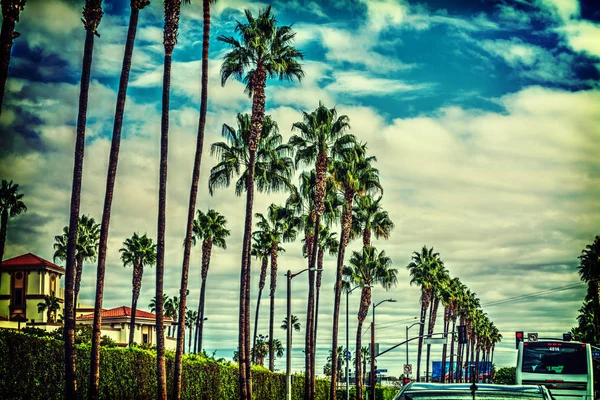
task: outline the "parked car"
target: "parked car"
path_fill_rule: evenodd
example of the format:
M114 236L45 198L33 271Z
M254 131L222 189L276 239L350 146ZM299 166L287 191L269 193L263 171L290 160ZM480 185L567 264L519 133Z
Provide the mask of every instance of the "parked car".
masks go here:
M551 400L552 398L547 388L540 385L506 385L484 384L449 384L427 383L418 383L412 382L403 387L393 400L411 400L415 399L424 400L446 399L459 400L474 400L472 399L501 400L530 399L542 399Z

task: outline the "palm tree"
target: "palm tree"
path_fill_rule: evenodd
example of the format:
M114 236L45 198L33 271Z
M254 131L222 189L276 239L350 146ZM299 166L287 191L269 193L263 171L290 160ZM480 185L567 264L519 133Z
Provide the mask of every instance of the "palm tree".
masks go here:
M270 242L270 257L271 265L270 288L270 312L269 335L269 369L274 372L274 360L275 362L273 341L275 297L277 278L277 259L279 251L281 251L280 243L295 241L297 234L296 228L300 223L299 218L295 216L292 210L273 204L268 207L267 217L260 213L256 213L257 222L257 226L259 230L257 234L266 236Z
M79 219L75 260L76 265L75 270L74 297L74 309L77 310L78 298L80 288L83 266L83 261L95 261L97 257L99 244L100 230L100 224L96 224L95 219L83 214ZM55 251L53 259L67 260L67 246L69 234L69 229L66 225L63 229L63 234L55 237L54 247Z
M206 286L207 275L209 268L211 255L213 246L225 249L227 248L225 238L230 235L230 231L226 229L227 219L216 211L210 208L205 215L201 210L197 210L197 217L194 221L192 242L195 247L197 242L202 242L202 247L201 288L197 314L196 327L197 348L195 343L194 348L201 352L202 348Z
M127 239L123 243L124 247L119 250L124 267L133 266L132 291L132 299L130 327L129 346L133 345L134 338L137 303L140 293L144 266L152 266L156 261L156 246L146 234L140 236L135 232L132 237Z
M445 268L442 259L441 261L438 257L436 266L431 270L432 296L430 303L430 307L428 325L428 338L433 334L436 320L438 307L439 307L441 292L446 285L448 285L450 280L448 272ZM430 359L431 345L427 343L426 370L426 381L429 382L429 373Z
M322 282L322 277L324 254L326 252L333 256L338 252L339 241L336 237L336 233L330 231L326 225L320 228L319 242L318 247L317 264L316 285L315 289L316 293L315 298L314 333L313 343L316 343L320 298L320 290Z
M366 144L355 144L347 149L343 149L338 159L334 159L330 167L330 173L335 184L336 189L344 199L343 207L340 222L341 227L340 240L337 258L333 329L332 349L337 347L337 337L341 296L343 284L342 273L345 256L345 249L349 242L352 228L353 212L352 206L356 195L365 196L377 191L382 192L377 169L371 165L376 161L375 157L366 157ZM330 397L335 400L337 384L335 375L330 384ZM338 355L332 352L335 362Z
M240 197L247 188L247 181L250 170L249 157L250 159L249 141L251 126L251 116L247 114L237 114L237 130L224 123L222 127L222 135L226 141L213 143L210 150L211 155L216 155L220 160L211 170L208 185L211 196L216 188L229 186L234 176L240 175L235 184L235 194ZM289 180L293 173L293 163L289 155L292 151L291 146L282 142L283 141L276 122L267 114L263 121L262 130L256 154L254 181L259 191L268 193L272 191L277 191L289 185Z
M43 313L45 310L47 313L47 322L51 323L55 322L56 318L56 313L60 308L60 303L58 298L53 295L44 295L44 301L38 303L38 313Z
M189 335L188 336L188 354L191 353L192 335L192 331L194 327L198 325L198 319L199 317L197 311L191 310L188 309L185 314L185 327L188 328Z
M165 241L167 173L168 161L168 139L170 92L170 84L172 56L177 40L181 2L189 2L189 0L164 0L164 18L163 43L165 52L164 59L163 79L160 157L157 248L156 289L156 298L162 300L163 290ZM163 400L167 398L165 349L164 336L164 316L163 303L159 301L157 305L156 319L157 351L157 365L158 399ZM177 342L177 348L174 372L173 399L179 400L181 384L181 359L184 345L183 340L184 331L182 314L180 315ZM180 293L184 311L179 314L185 313L185 296L187 292L182 289ZM188 225L186 233L186 240L191 237L191 225L188 212ZM182 273L182 282L187 279L187 275Z
M301 328L301 325L297 317L298 316L296 316L292 314L291 317L292 324L291 325L293 330L297 332L299 332ZM288 327L287 317L285 317L282 321L281 329L287 331Z
M255 314L254 332L253 337L252 347L256 348L257 331L261 297L265 284L269 258L271 251L271 243L269 237L257 232L253 232L253 242L251 251L251 255L261 260L261 269L259 281L259 289ZM256 365L256 360L253 358L252 362ZM284 251L281 247L278 251Z
M113 196L117 170L123 120L130 69L138 21L139 11L149 4L149 0L130 0L130 7L131 11L128 31L124 53L116 106L110 155L109 156L105 195L99 240L95 306L94 319L92 333L92 366L90 372L90 398L98 398L100 358L102 311L107 245ZM79 289L79 280L76 281L75 310L77 306L77 293ZM132 342L133 329L130 333L130 346ZM135 317L135 308L132 317L132 328ZM102 1L96 0L98 10ZM78 280L82 274L78 269Z
M19 184L13 184L12 180L9 182L3 179L0 185L0 265L1 267L4 254L5 244L7 232L8 217L14 217L28 210L22 200L24 194L18 192ZM4 10L5 5L3 1L2 5ZM4 23L3 25L3 33L4 31Z
M362 195L355 200L356 204L352 211L354 211L352 220L353 226L351 237L353 239L361 235L363 239L363 246L371 246L371 235L374 234L377 239L389 239L390 234L394 227L393 223L389 216L388 212L383 210L380 204L382 197L375 200L369 195Z
M362 252L354 252L349 262L350 266L344 267L343 276L354 285L361 287L361 301L358 314L358 322L356 338L356 348L361 349L362 329L363 323L368 313L371 302L371 288L379 283L385 290L388 290L396 285L397 281L397 269L391 268L392 260L386 256L384 251L378 252L373 246L367 246L362 248ZM362 400L362 378L361 357L360 353L357 353L356 368L356 378L357 400Z
M369 348L369 346L362 346L361 348L360 346L360 351L356 351L356 357L360 359L362 362L362 371L366 371L368 363L369 365L371 361L371 352ZM363 376L362 382L364 383L365 382L364 373ZM356 359L355 362L359 362Z
M582 281L586 282L588 285L588 291L594 307L594 337L600 337L600 288L599 284L600 274L600 236L596 236L592 244L588 245L582 250L581 255L577 258L581 261L578 267L578 272Z
M75 274L75 258L77 239L83 167L87 107L94 41L95 35L99 36L97 29L101 21L103 13L101 5L103 0L87 0L83 9L83 22L86 33L80 85L79 105L77 123L72 188L70 208L69 229L65 275L65 325L64 330L65 362L65 398L77 398L77 382L74 351L75 337L74 282ZM98 399L99 371L99 340L92 343L88 396L90 400ZM103 293L96 293L96 305L94 315L94 327L99 331L101 326L95 322L100 317L101 309L98 304Z
M454 383L454 332L456 328L456 322L458 314L458 307L464 292L466 290L466 286L460 282L459 278L453 278L447 286L443 290L441 299L445 307L444 318L444 330L446 338L449 330L453 333L450 341L451 345L450 349L449 376L449 383ZM442 360L446 359L447 344L444 342L442 356ZM445 361L442 365L442 382L445 383ZM452 328L449 327L450 321L452 321Z
M10 60L10 54L14 39L20 36L19 32L15 32L15 26L19 19L20 12L23 10L26 0L3 0L1 3L3 19L0 35L0 44L1 48L0 53L0 58L2 61L0 64L0 116L2 111L2 107L5 85L7 79Z
M413 252L412 260L407 266L411 279L410 284L418 284L421 288L421 306L419 334L417 362L417 381L420 382L420 369L425 321L427 313L427 309L431 303L434 286L433 279L433 271L438 267L439 261L439 253L433 253L433 247L429 249L424 245L421 252Z
M194 224L194 215L196 204L204 138L204 133L206 122L208 83L208 54L210 30L210 3L216 0L203 0L203 15L204 19L203 32L202 61L202 75L201 98L199 122L194 162L190 192L184 249L180 294L181 299L179 324L183 324L183 318L182 314L186 306L186 296L188 283L189 267L192 239ZM175 386L174 388L175 398L179 400L181 393L181 376L182 360L184 344L184 336L180 329L178 336L175 369ZM200 348L202 343L202 329L204 321L203 312L203 307L201 311L202 316L197 319L197 325L196 334L198 335Z
M298 60L303 58L302 54L291 45L296 33L288 26L278 26L277 21L269 6L260 12L256 19L249 10L245 11L247 23L237 22L235 30L241 40L228 36L219 36L218 39L231 47L231 51L225 55L221 70L221 82L222 86L232 76L246 83L246 91L252 98L252 112L250 133L248 139L249 154L248 163L246 213L242 251L240 286L239 344L240 358L240 394L242 400L248 400L252 398L250 362L250 291L249 287L250 277L250 255L254 192L254 181L256 153L260 140L264 116L266 77L293 80L301 80L304 74Z
M320 220L325 211L324 201L326 193L326 176L330 158L342 152L337 150L352 145L355 141L354 135L344 134L349 125L349 120L347 116L338 116L335 108L329 109L320 102L318 108L311 113L303 112L303 121L294 123L291 129L299 131L301 135L293 135L288 142L296 148L295 162L297 166L301 163L307 165L314 165L316 176L314 202L314 234L311 258L309 264L309 292L308 290L305 356L305 398L310 399L315 397L314 389L315 385L314 345L313 341L314 331L314 286L316 259L317 254L315 250L318 244ZM337 349L337 345L331 349Z

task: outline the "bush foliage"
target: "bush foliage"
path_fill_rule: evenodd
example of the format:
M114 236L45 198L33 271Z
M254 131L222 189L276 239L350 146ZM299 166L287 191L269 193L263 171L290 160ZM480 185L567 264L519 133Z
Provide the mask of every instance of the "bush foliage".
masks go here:
M23 333L0 329L0 398L5 399L64 399L64 351L63 342L53 337L42 335L38 332ZM156 354L153 350L136 347L121 348L115 347L101 347L101 358L100 395L102 399L156 399ZM191 355L184 357L182 392L182 399L227 400L238 400L238 365L227 362L220 362L204 355ZM273 373L262 367L253 367L252 373L253 385L253 399L258 400L278 400L285 399L285 374ZM79 398L86 399L89 374L90 344L84 342L76 345L76 351ZM297 400L303 399L304 383L303 375L294 376L292 387L292 399ZM317 395L315 400L327 400L329 396L329 381L325 379L317 379L316 391ZM172 352L167 352L167 365L168 393L171 393L174 358ZM377 399L386 400L393 398L394 390L390 388L378 388Z

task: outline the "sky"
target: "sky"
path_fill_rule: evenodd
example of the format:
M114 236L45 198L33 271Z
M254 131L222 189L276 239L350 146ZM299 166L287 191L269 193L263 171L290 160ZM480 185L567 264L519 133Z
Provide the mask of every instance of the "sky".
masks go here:
M458 277L480 298L483 309L505 338L496 348L494 362L499 366L515 366L514 331L521 330L555 338L572 327L586 291L576 271L581 250L599 234L600 218L600 7L591 0L406 1L394 0L295 0L271 2L280 25L294 24L296 47L304 53L302 82L267 81L265 112L273 117L286 141L292 135L291 126L322 102L350 119L351 130L376 158L385 193L382 202L396 226L389 239L373 242L390 256L398 273L398 285L387 292L380 287L373 288L373 300L396 299L377 308L376 339L382 351L404 340L405 329L419 314L419 288L411 284L406 266L423 244L438 251L452 277ZM0 125L0 177L18 183L29 211L9 221L5 259L31 252L52 261L54 237L68 224L79 85L85 33L81 21L82 1L28 0L16 29L21 35L14 42ZM131 304L131 271L120 262L118 250L135 231L156 238L157 224L160 117L164 49L162 45L162 2L157 0L141 11L130 78L109 236L104 308ZM209 144L220 141L222 124L235 125L236 114L250 112L251 103L240 82L232 80L221 88L219 71L226 48L215 39L220 35L232 35L236 20L243 20L245 8L255 14L267 4L256 1L220 0L212 7L207 124L197 209L213 208L226 217L231 231L226 250L214 249L207 284L205 350L230 359L237 344L238 294L245 197L235 197L233 186L208 194L206 177L218 160L208 153ZM182 6L179 40L173 55L170 121L165 273L165 294L178 296L189 193L199 114L202 25L201 2ZM129 17L128 1L104 1L104 15L95 40L87 123L81 211L100 222L118 84ZM326 256L318 328L316 367L320 375L331 345L335 257ZM286 312L285 271L305 268L299 241L284 244L286 251L279 259L275 314L275 337L285 343L285 332L278 327ZM307 273L292 280L292 309L305 327ZM196 308L199 296L201 248L192 249L189 304ZM404 346L381 357L377 366L398 377L405 361ZM96 263L85 264L80 299L85 304L93 305ZM154 295L154 267L145 269L139 304L143 310ZM265 212L270 203L283 204L287 194L256 194L254 212ZM358 290L349 297L350 347L353 351L359 300ZM294 339L292 370L302 371L304 328ZM268 297L263 294L258 333L268 334ZM255 310L260 263L252 261L252 316ZM341 301L340 344L345 343L345 300ZM432 360L440 360L441 346L432 346ZM361 241L353 241L346 254L360 249ZM285 371L284 358L276 360L276 368ZM411 345L410 356L414 365L417 345Z

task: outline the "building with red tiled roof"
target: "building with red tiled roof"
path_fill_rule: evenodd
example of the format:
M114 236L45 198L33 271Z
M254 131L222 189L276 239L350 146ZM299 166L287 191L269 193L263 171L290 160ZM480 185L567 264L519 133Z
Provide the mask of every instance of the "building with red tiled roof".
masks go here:
M64 301L64 294L60 281L65 272L64 268L31 253L28 253L2 261L0 268L0 317L6 318L10 321L45 323L53 324L56 319L56 315L61 312ZM38 312L38 303L44 302L46 297L52 295L57 298L60 306L53 312Z
M102 310L102 335L106 335L110 337L119 345L124 346L128 344L132 311L131 307L121 306L112 309ZM156 345L156 315L149 312L137 309L136 312L135 325L134 342L139 343L144 343L152 345ZM93 324L94 314L88 314L77 316L77 323L86 324ZM174 338L166 337L165 348L175 350L176 343ZM165 327L170 327L173 323L172 319L165 317L164 322Z

